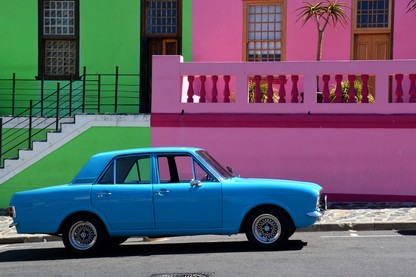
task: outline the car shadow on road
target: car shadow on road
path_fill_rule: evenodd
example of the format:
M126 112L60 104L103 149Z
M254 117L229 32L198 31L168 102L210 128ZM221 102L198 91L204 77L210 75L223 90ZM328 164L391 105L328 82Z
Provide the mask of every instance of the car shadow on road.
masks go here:
M100 258L117 257L140 256L173 255L201 254L214 253L227 253L250 252L267 252L298 251L302 250L308 244L300 240L289 240L286 244L275 250L264 250L253 247L250 243L245 241L223 242L203 242L181 243L159 243L155 244L133 243L127 243L111 249L104 250L93 256L89 256L86 258ZM80 257L72 255L63 248L29 248L13 249L0 253L0 262L34 261L51 260L61 260L78 258Z

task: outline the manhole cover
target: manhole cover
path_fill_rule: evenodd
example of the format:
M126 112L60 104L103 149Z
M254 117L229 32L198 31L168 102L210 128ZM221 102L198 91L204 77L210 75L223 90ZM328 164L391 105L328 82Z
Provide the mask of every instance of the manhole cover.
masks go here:
M164 273L162 274L154 274L149 277L208 277L213 276L213 273Z

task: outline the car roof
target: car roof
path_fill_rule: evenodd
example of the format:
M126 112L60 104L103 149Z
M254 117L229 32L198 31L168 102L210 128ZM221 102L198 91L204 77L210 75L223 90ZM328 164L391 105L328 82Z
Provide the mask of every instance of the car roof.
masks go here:
M123 155L136 154L154 153L179 152L195 152L199 150L203 150L201 148L191 147L148 147L146 148L138 148L119 150L105 152L99 153L93 156L94 157L111 157L111 159L117 156Z
M148 148L140 148L120 150L99 153L91 157L76 176L71 182L71 184L90 183L94 182L99 176L108 163L116 157L126 155L142 154L161 153L193 153L203 149L192 147L150 147Z

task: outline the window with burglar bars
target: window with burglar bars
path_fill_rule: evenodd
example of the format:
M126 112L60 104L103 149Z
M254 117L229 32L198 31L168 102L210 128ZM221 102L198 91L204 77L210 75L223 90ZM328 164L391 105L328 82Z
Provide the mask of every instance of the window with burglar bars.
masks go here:
M78 78L79 72L79 0L39 0L39 69L38 78L51 79L63 79Z
M356 28L389 28L389 0L358 0L357 3Z
M146 0L145 9L145 24L144 34L150 36L162 35L164 36L168 35L172 35L176 36L178 32L178 0Z
M243 50L244 54L243 58L247 61L280 61L285 59L285 15L286 10L285 1L281 0L276 0L272 1L245 1L244 4L245 26L244 37L244 45Z

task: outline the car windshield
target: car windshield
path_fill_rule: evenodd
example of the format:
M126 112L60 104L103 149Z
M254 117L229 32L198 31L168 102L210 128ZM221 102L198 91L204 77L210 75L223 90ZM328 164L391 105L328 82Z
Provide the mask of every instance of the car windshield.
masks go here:
M237 175L231 168L227 167L226 168L223 166L216 160L207 152L202 150L195 152L202 158L213 168L225 179L234 178L232 177L237 177Z

